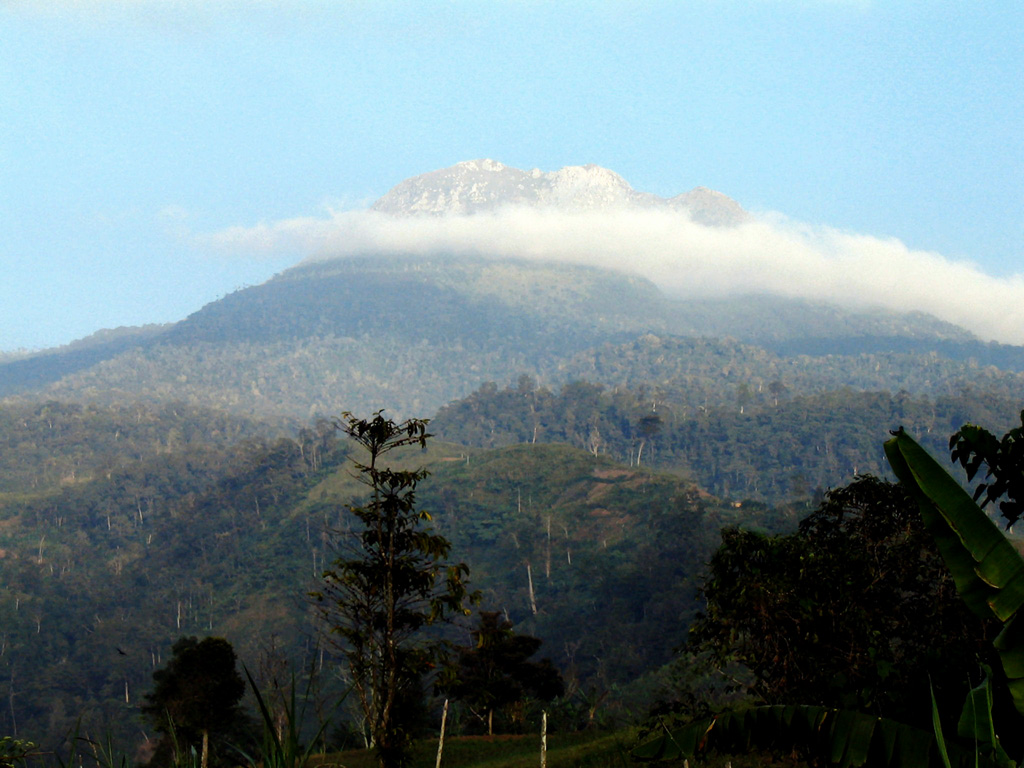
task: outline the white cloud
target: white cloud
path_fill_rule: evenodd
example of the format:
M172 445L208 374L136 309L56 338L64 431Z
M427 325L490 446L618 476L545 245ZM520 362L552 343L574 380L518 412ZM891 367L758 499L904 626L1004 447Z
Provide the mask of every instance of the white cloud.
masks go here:
M369 211L332 212L325 218L304 217L250 227L234 227L202 238L205 245L255 256L288 253L312 259L361 254L471 254L553 260L611 268L644 276L672 294L689 297L761 293L834 302L842 306L926 312L970 330L983 339L1024 344L1024 275L996 279L969 263L953 261L937 253L909 249L903 242L792 222L781 217L764 216L733 228L707 227L691 221L686 215L664 211L633 210L572 213L520 208L507 208L486 214L398 218Z

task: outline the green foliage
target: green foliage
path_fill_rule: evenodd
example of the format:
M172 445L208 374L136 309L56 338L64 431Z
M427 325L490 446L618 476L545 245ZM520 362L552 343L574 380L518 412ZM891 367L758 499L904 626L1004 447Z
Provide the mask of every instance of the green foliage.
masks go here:
M1021 608L1024 603L1024 559L971 497L911 438L901 429L885 445L886 453L898 477L915 494L926 525L936 540L964 601L976 615L997 621L1002 628L993 643L999 659L1012 702L996 709L993 716L1011 725L1002 732L1017 741L1024 709L1024 639L1019 628ZM1022 751L1019 743L1012 747L1013 752Z
M1024 643L1013 627L1020 607L1024 604L1024 560L977 504L902 428L885 445L886 455L898 477L917 502L924 525L933 537L966 605L980 618L1002 624L1002 630L993 643L1000 660L1010 698L1003 704L986 668L983 682L969 691L956 728L961 747L945 738L934 690L931 694L933 733L916 748L902 755L892 747L899 743L898 727L864 714L834 712L835 725L825 730L826 714L798 714L807 707L756 708L753 713L729 713L666 734L641 747L638 754L648 759L657 758L673 750L678 756L698 753L713 743L728 748L737 744L747 747L763 739L801 745L833 763L848 765L876 764L883 765L997 765L1009 768L1014 765L1011 754L1019 758L1022 708L1020 658L1024 657ZM942 669L941 677L949 678L951 669ZM996 734L1006 735L1006 744Z
M498 612L480 611L478 625L471 633L472 645L456 647L456 660L455 679L442 685L441 690L452 698L465 702L471 711L481 722L486 721L488 735L493 733L493 713L502 711L529 696L541 701L551 701L564 693L564 685L561 676L548 659L534 662L529 660L539 651L542 642L539 638L515 633L511 622L501 618Z
M149 689L153 669L168 661L171 646L182 634L229 638L241 658L252 659L275 634L291 666L307 669L315 649L307 638L308 614L301 597L332 556L326 529L342 529L351 518L342 505L365 492L349 472L350 440L337 441L334 426L320 422L301 430L297 440L252 440L220 448L190 443L182 449L121 463L109 473L63 486L58 493L0 503L0 699L16 705L0 707L0 729L29 733L48 750L56 747L81 716L83 733L113 732L118 747L131 753L138 731L135 720L142 694ZM430 440L425 454L416 445L390 455L398 467L428 464L433 474L417 486L417 501L432 513L434 530L449 539L491 605L507 610L517 632L539 636L565 677L575 723L586 724L597 702L596 720L630 714L620 708L619 686L670 660L696 607L696 572L716 545L718 526L729 519L761 519L764 510L723 506L677 476L632 468L561 445L527 445L482 453ZM321 679L321 699L340 697L345 684L328 674ZM526 563L531 562L538 613L530 611Z
M996 724L993 716L994 710L993 686L989 670L984 668L985 675L981 683L968 693L957 727L957 736L969 743L973 743L977 752L988 755L1003 765L1013 765L1014 763L1004 750L996 733Z
M165 667L153 673L154 688L142 710L156 730L165 735L153 763L163 766L169 758L171 764L179 765L184 751L194 751L198 744L202 743L202 767L206 768L208 747L212 746L216 757L218 740L235 733L247 721L239 705L246 685L236 670L236 656L231 644L223 638L208 637L200 641L193 637L183 637L173 645L173 656Z
M934 733L895 721L854 711L807 705L773 705L723 713L670 730L634 749L631 756L642 761L671 760L703 755L712 750L745 752L754 749L801 754L810 759L840 766L872 766L876 768L939 768L943 763ZM993 764L953 745L945 747L952 764L962 768L988 766Z
M60 378L102 363L104 361L158 338L167 326L147 325L140 327L125 327L101 330L85 338L59 348L38 353L10 354L0 353L0 397L38 388L44 388L47 384Z
M26 761L29 756L36 750L36 745L29 741L21 740L8 736L0 737L0 768L13 768L17 764Z
M31 733L48 750L55 749L80 716L84 733L101 733L110 728L122 749L137 737L136 715L142 694L149 688L152 671L168 659L171 645L183 634L228 636L242 655L255 655L264 638L276 634L286 639L287 656L304 667L311 652L302 633L307 621L300 597L314 556L321 561L323 516L298 508L311 487L345 460L345 447L312 428L298 440L215 442L218 421L197 422L183 433L187 441L177 449L145 449L147 437L184 425L173 417L127 409L124 422L102 411L92 447L89 428L74 426L73 414L90 410L54 409L52 434L63 433L66 443L49 442L57 461L81 461L78 480L35 494L0 498L0 696L15 705L0 707L0 729ZM88 452L108 443L141 448L138 457L128 453L103 472L85 476ZM46 422L32 428L51 435Z
M251 755L243 749L239 751L249 768L305 768L318 747L318 741L327 726L326 720L303 747L302 735L308 707L313 700L312 681L311 675L299 704L296 683L293 675L281 717L275 716L248 669L245 667L245 673L257 703L262 723L262 735L257 753Z
M748 690L754 679L749 670L734 661L724 663L711 652L695 652L690 646L683 646L669 663L648 673L626 687L624 694L635 702L632 706L635 712L647 712L646 724L668 718L680 721L704 718L716 712L749 704L751 696Z
M553 733L548 730L547 768L627 768L631 763L628 753L629 748L636 739L633 730L564 732ZM442 764L447 768L535 768L539 761L539 731L523 735L502 735L491 739L476 737L446 737ZM311 768L329 768L333 765L342 765L348 768L371 768L376 764L369 750L350 750L314 758ZM413 749L411 768L435 768L437 752L437 735L417 740ZM754 764L736 761L735 768L755 768Z
M971 424L966 424L949 439L952 459L959 462L966 470L968 481L973 481L981 468L986 467L985 481L975 486L974 501L982 500L982 507L996 501L1009 529L1018 520L1024 510L1024 411L1020 413L1021 426L1010 430L1000 439L984 428Z
M453 614L468 612L464 604L475 597L467 589L468 566L446 563L452 544L444 537L423 526L431 517L416 506L416 486L428 475L425 470L403 470L385 466L383 457L397 449L415 445L426 447L426 421L413 419L397 424L379 412L367 421L345 413L340 424L342 431L366 452L365 463L355 460L359 480L370 490L365 504L347 506L357 525L341 540L342 553L324 573L319 588L311 594L330 640L344 655L350 677L382 768L404 765L412 737L408 723L402 721L402 702L418 696L421 677L432 668L437 650L421 642L420 630Z
M856 710L927 726L930 677L937 681L940 700L947 704L962 699L965 681L976 669L975 655L985 646L985 628L960 602L953 582L910 497L900 487L868 476L828 493L818 510L801 522L798 533L771 537L736 529L723 530L721 546L712 558L704 591L708 606L690 630L693 649L711 652L724 662L735 658L755 674L754 693L770 704L812 704Z

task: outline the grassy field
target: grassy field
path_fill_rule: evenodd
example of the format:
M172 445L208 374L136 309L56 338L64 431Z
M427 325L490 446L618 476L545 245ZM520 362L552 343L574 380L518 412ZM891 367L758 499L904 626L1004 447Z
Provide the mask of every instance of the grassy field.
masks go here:
M447 738L441 768L538 768L540 756L540 735L501 735L492 737L478 736ZM548 738L547 764L549 768L570 768L577 766L592 768L624 768L632 764L627 753L633 744L634 733L621 731L612 733L551 734ZM364 750L354 750L315 757L310 768L376 768L376 761L372 752ZM436 768L437 740L424 740L416 743L411 768Z
M608 733L594 732L548 735L547 768L642 768L651 764L634 762L628 753L635 744L636 733L632 730ZM515 736L503 735L491 737L459 737L446 739L441 768L538 768L540 761L540 739L538 735ZM692 766L706 768L793 768L804 764L789 758L770 757L762 755L715 755L699 761L691 761ZM314 757L309 768L376 768L377 764L372 751L353 750ZM417 742L410 768L435 768L437 745L435 739ZM666 768L667 764L660 764L659 768Z

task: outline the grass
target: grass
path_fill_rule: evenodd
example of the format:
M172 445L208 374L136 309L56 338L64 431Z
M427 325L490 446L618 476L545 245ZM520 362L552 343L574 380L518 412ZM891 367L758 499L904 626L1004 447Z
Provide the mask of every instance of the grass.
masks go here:
M539 734L513 735L458 737L446 737L441 768L537 768L539 764L540 742ZM548 734L547 764L549 768L629 768L632 764L627 754L636 736L631 730L611 733ZM376 768L377 764L373 751L354 750L313 757L309 768ZM436 763L437 739L425 739L415 743L410 768L434 768Z
M628 754L635 743L636 733L633 729L613 732L587 732L567 734L548 734L547 768L682 768L683 761L653 764L634 762ZM531 734L522 736L501 735L497 736L446 737L442 768L539 768L540 735ZM742 755L715 754L689 763L693 768L803 768L807 764L793 757L752 753ZM313 757L308 764L309 768L378 768L373 751L352 750ZM437 744L436 738L416 742L410 768L435 768Z

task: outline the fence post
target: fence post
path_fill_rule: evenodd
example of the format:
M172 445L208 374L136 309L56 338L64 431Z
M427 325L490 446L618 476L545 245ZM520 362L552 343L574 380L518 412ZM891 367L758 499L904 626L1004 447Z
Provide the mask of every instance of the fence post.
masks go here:
M547 727L547 718L546 711L542 711L541 739L541 755L540 768L546 768L547 735L546 733Z
M436 761L436 768L441 768L442 754L443 748L447 714L448 710L448 699L445 699L442 714L439 742Z

